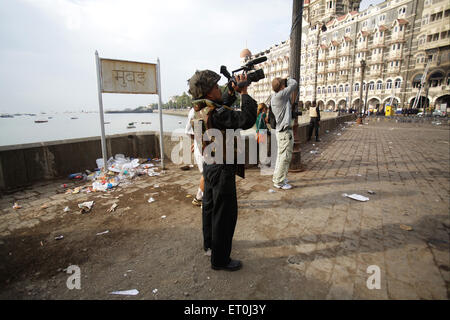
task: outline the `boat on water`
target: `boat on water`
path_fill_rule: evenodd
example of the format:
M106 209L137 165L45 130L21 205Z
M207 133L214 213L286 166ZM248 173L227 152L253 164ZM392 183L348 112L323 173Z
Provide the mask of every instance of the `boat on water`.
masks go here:
M141 122L141 124L151 124L151 122Z
M48 120L42 119L40 120L36 120L33 122L38 123L44 123L48 122Z
M132 122L128 124L127 129L136 128L136 125L135 127L134 122Z
M0 118L13 118L13 115L7 114L2 114L1 113Z

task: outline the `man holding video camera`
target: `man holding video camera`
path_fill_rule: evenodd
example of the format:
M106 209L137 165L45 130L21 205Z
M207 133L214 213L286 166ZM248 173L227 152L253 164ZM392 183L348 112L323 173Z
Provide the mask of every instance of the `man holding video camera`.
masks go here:
M231 83L227 86L222 94L217 83L221 76L210 70L197 71L188 81L190 93L193 99L193 104L198 111L195 116L201 123L203 136L208 129L218 129L222 134L224 150L223 161L217 160L211 164L203 163L204 189L202 215L204 250L211 249L211 268L217 270L237 271L242 267L241 261L231 259L232 240L237 220L237 210L238 212L235 175L236 174L244 178L244 164L236 164L236 158L233 164L225 164L226 153L235 152L234 147L230 150L226 148L226 141L225 129L248 129L252 127L256 120L257 103L247 94L247 78L245 74L237 75ZM236 98L235 91L241 93L242 111L236 111L230 107ZM195 123L193 127L195 132Z

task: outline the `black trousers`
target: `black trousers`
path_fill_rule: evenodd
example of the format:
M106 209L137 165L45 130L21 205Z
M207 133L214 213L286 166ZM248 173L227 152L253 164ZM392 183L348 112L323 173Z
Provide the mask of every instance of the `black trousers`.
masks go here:
M204 163L203 169L204 183L204 191L202 203L202 219L203 229L204 249L211 248L211 264L218 266L226 266L230 261L230 255L232 247L232 240L237 220L237 210L238 212L235 177L236 169L235 165L219 164L215 164L209 165Z
M310 123L308 136L308 140L310 140L312 135L313 130L315 129L315 137L317 141L319 134L319 122L317 118L318 117L311 117L310 119Z

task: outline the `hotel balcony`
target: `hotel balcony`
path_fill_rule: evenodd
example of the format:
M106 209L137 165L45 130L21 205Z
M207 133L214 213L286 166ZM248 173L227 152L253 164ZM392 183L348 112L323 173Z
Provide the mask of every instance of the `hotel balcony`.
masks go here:
M325 67L324 66L320 66L317 68L317 72L320 74L325 72Z
M399 75L400 73L400 67L391 67L389 66L387 70L387 73L390 75L396 74Z
M326 60L326 56L325 53L319 53L318 56L318 61L324 61Z
M368 70L366 71L367 75L373 76L378 77L376 76L381 76L382 72L382 69L377 69L373 70Z
M343 63L341 63L338 68L338 70L347 70L351 67L349 67L349 63L347 62Z
M337 70L336 64L332 64L334 65L329 65L327 68L327 72L336 72Z
M346 75L337 75L336 78L337 81L347 81L349 77L347 73Z
M320 85L324 84L325 82L324 78L318 78L317 80L317 84Z
M336 80L336 75L334 74L331 76L327 76L327 82L335 82Z
M445 39L441 39L434 41L427 42L419 47L419 49L428 50L441 47L448 46L449 44L449 39L447 38L443 38Z
M388 57L387 60L388 61L402 60L402 52L398 50L397 51L391 52Z
M382 64L383 62L383 57L380 53L379 55L372 55L369 62L367 63L370 65L378 64Z
M384 37L382 38L378 37L380 38L376 38L373 42L371 47L373 48L384 47L385 45Z
M327 57L328 59L332 59L337 57L337 50L330 50L328 53Z
M393 44L391 43L405 42L406 40L405 41L405 36L403 32L399 33L393 33L391 37L390 43Z
M338 52L338 55L341 56L346 56L350 55L350 47L345 47L344 49L340 49Z

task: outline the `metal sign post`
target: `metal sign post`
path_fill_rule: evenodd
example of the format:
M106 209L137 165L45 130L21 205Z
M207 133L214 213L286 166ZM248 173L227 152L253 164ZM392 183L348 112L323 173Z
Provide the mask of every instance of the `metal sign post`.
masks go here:
M104 123L103 103L102 100L102 89L101 70L100 61L98 53L96 50L95 54L96 60L97 76L98 88L99 110L100 117L101 135L101 139L102 157L104 162L104 166L103 169L106 173L107 160L106 141Z
M157 78L158 98L159 117L160 123L160 143L161 163L161 168L164 169L164 156L163 137L163 129L162 112L162 108L161 87L161 78L160 65L160 61L158 57L157 60Z

